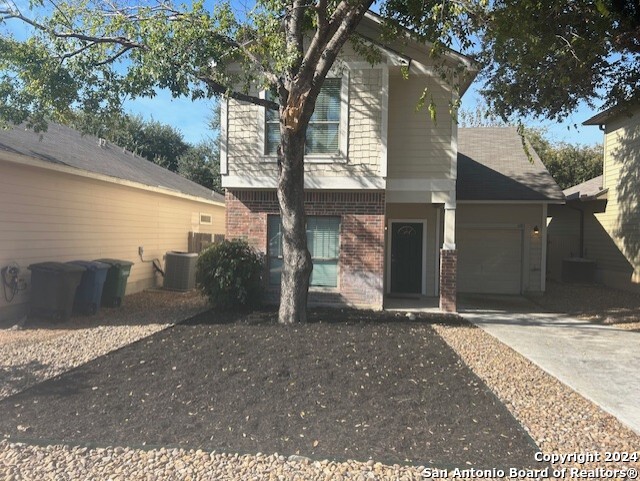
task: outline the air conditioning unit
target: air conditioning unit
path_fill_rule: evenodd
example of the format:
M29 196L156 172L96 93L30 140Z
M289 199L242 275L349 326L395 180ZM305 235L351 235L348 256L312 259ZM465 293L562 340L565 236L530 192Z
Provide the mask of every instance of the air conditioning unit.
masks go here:
M195 288L196 266L198 254L192 253L173 251L166 252L165 265L165 273L163 285L165 289L180 291L187 291Z

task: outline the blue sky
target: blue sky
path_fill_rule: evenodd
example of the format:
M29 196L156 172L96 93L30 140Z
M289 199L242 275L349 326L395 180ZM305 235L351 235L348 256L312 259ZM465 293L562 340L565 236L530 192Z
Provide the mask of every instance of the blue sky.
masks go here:
M154 98L141 98L127 101L124 108L131 113L139 114L148 121L152 119L173 126L181 132L187 142L195 144L212 136L213 132L209 129L208 125L214 109L218 105L216 99L194 101L183 98L173 99L168 91L159 90Z
M182 132L186 141L194 144L209 137L213 134L208 127L208 121L217 105L216 99L193 101L184 98L172 99L170 92L158 90L156 97L130 100L126 103L126 109L132 113L139 114L146 119L152 119L172 126ZM596 127L583 127L581 123L598 112L583 104L577 111L562 123L533 121L529 119L524 119L524 124L546 127L551 141L591 145L602 142L602 132ZM463 108L473 109L477 104L483 104L482 99L478 91L479 86L476 82L463 97ZM22 22L13 21L5 26L13 33L16 38L23 39L29 35L29 30ZM243 10L247 12L248 8L241 0L235 0L236 13L241 15ZM16 0L18 6L27 10L27 0ZM207 0L208 5L214 2Z

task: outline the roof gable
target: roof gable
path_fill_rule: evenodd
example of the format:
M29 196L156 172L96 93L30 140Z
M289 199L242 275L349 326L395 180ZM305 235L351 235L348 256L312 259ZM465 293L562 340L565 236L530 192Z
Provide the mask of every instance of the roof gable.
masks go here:
M415 34L405 27L400 27L400 31L405 33L394 40L382 42L375 40L381 35L384 18L372 11L368 11L358 25L356 31L366 40L377 46L386 53L389 58L400 57L402 65L409 66L414 64L422 65L422 69L430 75L439 76L430 69L434 63L434 58L431 51L432 47L431 43L417 40ZM479 70L479 65L473 58L449 48L444 48L441 59L449 66L462 66L463 70L456 73L459 78L458 94L462 96L474 80Z

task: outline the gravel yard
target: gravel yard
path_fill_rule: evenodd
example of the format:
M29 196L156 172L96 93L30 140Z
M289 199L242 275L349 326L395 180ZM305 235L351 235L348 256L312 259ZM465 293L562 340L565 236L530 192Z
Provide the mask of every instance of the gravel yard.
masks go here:
M421 480L421 467L382 464L375 458L367 462L348 462L314 461L271 453L242 455L191 449L144 449L113 447L74 447L62 445L26 445L4 440L0 442L0 479L15 480L51 479L56 480L86 479L105 480L199 479L206 480L269 480L273 479L300 480ZM465 324L446 323L434 325L435 329L444 339L507 406L545 453L634 452L640 445L640 437L628 430L616 420L481 330ZM558 468L568 468L573 465L582 468L639 468L640 462L615 463L561 464ZM1 346L3 363L18 351L4 351L7 346L20 344L17 335ZM61 367L70 351L59 344L57 362ZM455 479L472 479L467 476ZM43 345L53 341L49 338Z
M612 416L533 364L529 361L479 328L469 325L448 325L438 324L434 328L460 356L467 365L482 379L486 382L531 435L543 452L559 454L576 453L637 452L640 447L640 437ZM640 469L640 461L613 463L568 463L556 466L560 468L579 467L587 469L599 468Z
M627 330L640 331L640 294L615 289L599 285L585 284L571 284L549 281L544 296L531 298L533 301L549 311L565 313L570 315L597 323L612 325L618 328Z
M159 331L174 323L206 310L206 300L195 292L185 293L162 291L147 291L126 297L123 307L119 309L102 309L94 316L72 317L69 321L56 323L43 319L28 319L21 328L0 329L0 400L19 392L35 384L58 375L95 358Z
M354 459L443 466L535 467L533 457L538 448L486 386L461 361L426 321L409 321L403 316L378 312L314 310L309 323L295 326L278 325L273 311L247 317L209 312L103 357L0 403L0 431L12 439L64 441L68 444L94 442L104 445L155 445L249 453L262 452L309 456L315 459Z

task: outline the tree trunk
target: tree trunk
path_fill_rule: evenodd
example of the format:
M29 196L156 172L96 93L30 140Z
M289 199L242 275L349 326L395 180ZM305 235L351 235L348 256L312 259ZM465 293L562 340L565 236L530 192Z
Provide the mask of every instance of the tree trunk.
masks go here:
M306 128L293 129L281 128L281 145L280 168L277 191L282 221L282 231L283 263L281 281L281 291L279 311L279 323L290 324L298 322L307 322L306 312L309 283L312 267L311 256L307 248L306 227L306 219L304 207L304 153Z

